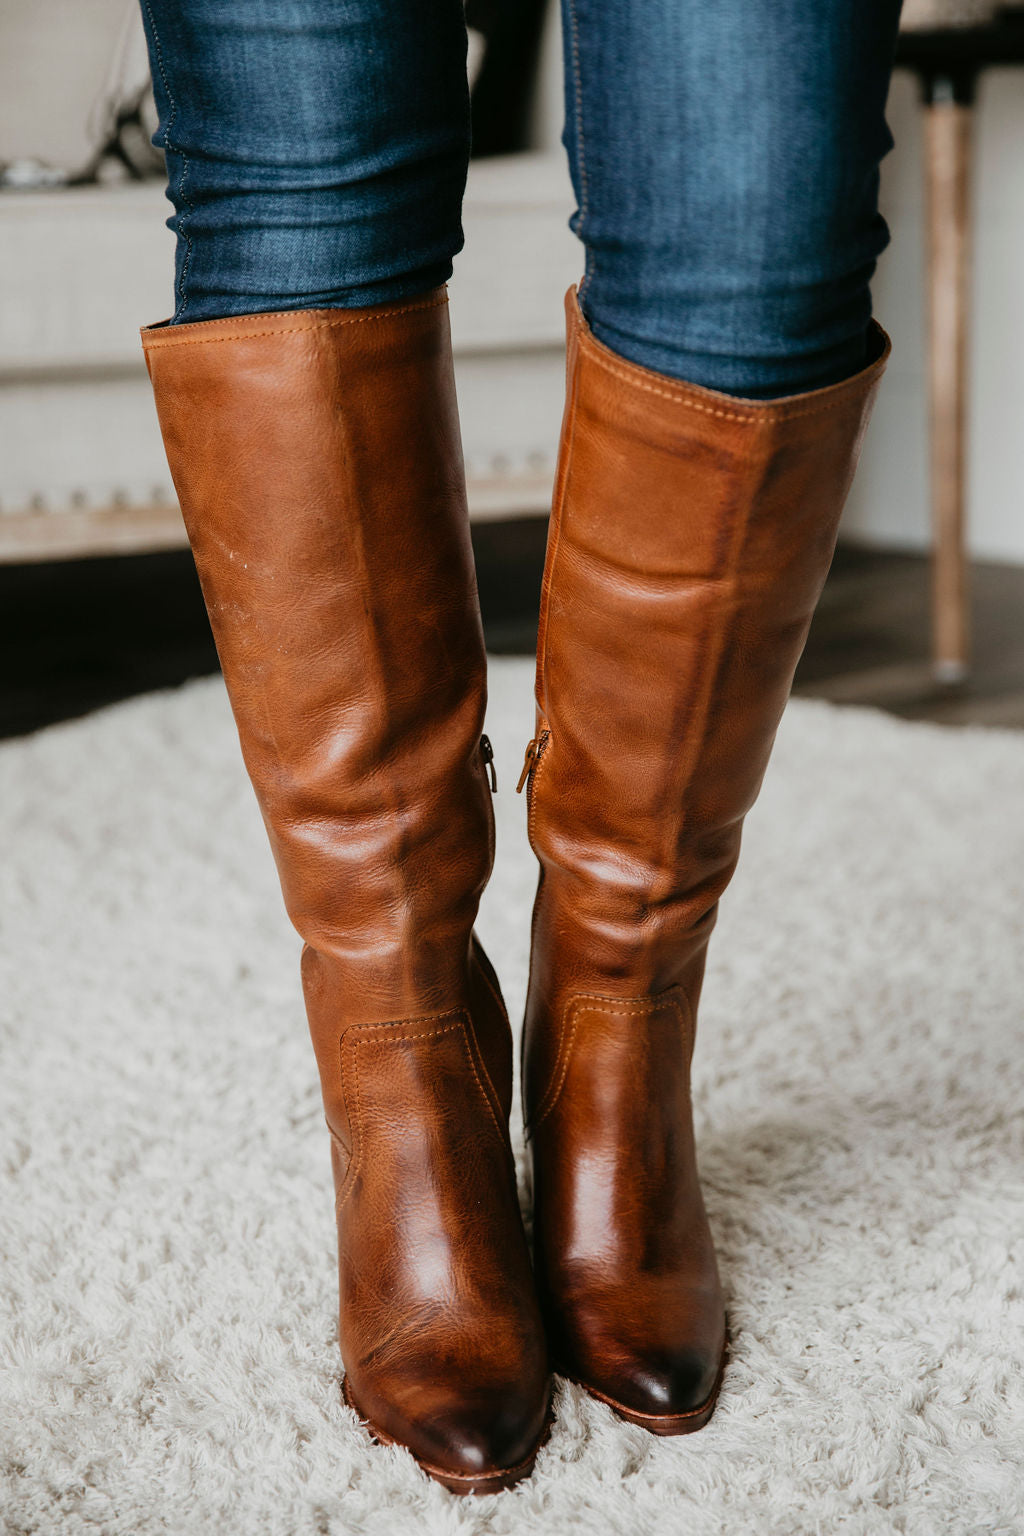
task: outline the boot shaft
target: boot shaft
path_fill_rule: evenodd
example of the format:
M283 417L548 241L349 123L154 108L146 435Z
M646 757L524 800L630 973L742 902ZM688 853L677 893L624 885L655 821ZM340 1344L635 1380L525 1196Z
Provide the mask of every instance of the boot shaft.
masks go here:
M493 856L493 823L484 746L485 660L469 533L444 292L371 310L288 313L149 330L143 336L166 446L216 639L244 756L270 837L289 914L304 940L303 984L328 1121L337 1198L341 1341L347 1401L371 1421L379 1438L408 1446L433 1476L459 1493L509 1486L528 1471L545 1424L549 1388L544 1344L518 1203L508 1124L512 1087L511 1036L497 981L471 931Z
M204 593L245 758L271 841L289 914L303 938L332 975L331 991L346 990L363 1021L382 1021L462 1007L469 934L492 861L493 821L481 743L485 696L485 659L469 536L445 293L363 311L309 311L150 329L142 333L164 440Z
M724 1299L697 1175L690 1096L690 1064L706 951L719 899L737 863L742 822L757 794L835 542L839 518L887 351L884 335L875 327L873 364L845 385L769 404L739 401L653 374L616 357L590 335L570 291L566 409L544 581L537 667L538 736L528 751L529 831L540 865L524 1038L524 1106L533 1171L536 1269L555 1363L630 1420L660 1434L688 1433L710 1418L721 1381L725 1352Z
M772 404L745 402L656 376L617 357L591 337L572 292L568 298L568 384L559 468L544 580L537 669L539 747L530 783L529 832L543 871L542 899L558 916L538 923L533 968L542 977L548 964L545 934L557 932L560 973L577 947L586 952L579 980L586 990L633 996L655 993L695 975L719 897L735 867L743 818L755 799L834 548L839 519L889 347L879 327L872 330L876 360L847 383Z

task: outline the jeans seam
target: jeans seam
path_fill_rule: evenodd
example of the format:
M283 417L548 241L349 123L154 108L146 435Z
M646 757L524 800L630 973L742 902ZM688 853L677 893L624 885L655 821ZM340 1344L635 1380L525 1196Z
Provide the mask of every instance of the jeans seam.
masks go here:
M592 253L585 234L585 225L589 209L589 186L586 168L584 131L583 124L583 99L579 39L579 27L575 0L567 0L570 23L570 52L573 75L576 124L575 139L580 181L579 235L584 248L584 273L578 288L578 297L581 302L592 275Z
M177 187L177 198L185 204L186 212L178 216L178 235L185 243L185 255L177 285L178 299L172 320L176 322L184 312L187 305L185 286L192 256L192 242L187 226L188 217L195 211L185 189L185 184L190 162L185 151L176 146L171 136L178 109L177 103L168 78L155 19L149 0L142 0L148 19L154 42L154 50L161 80L170 105L170 112L164 131L164 145L173 153L180 155L182 165Z

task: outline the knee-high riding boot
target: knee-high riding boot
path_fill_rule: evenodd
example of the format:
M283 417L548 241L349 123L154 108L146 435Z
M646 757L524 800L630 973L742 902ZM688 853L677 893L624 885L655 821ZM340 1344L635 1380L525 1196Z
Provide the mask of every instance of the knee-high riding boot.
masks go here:
M554 1365L632 1421L663 1435L698 1429L713 1412L725 1356L725 1321L718 1269L697 1177L689 1086L696 1011L716 904L736 865L743 817L756 797L834 546L837 525L888 348L884 332L872 327L873 361L860 375L833 387L767 404L746 402L664 378L622 360L594 339L569 292L567 401L543 589L537 672L538 731L526 754L530 836L540 864L524 1042L524 1098L534 1186L535 1265Z
M368 309L268 314L145 330L143 339L165 444L206 600L245 759L269 833L289 914L303 939L303 983L331 1139L340 1259L340 1337L347 1399L380 1439L406 1445L429 1473L454 1491L480 1492L508 1486L529 1470L545 1427L549 1390L543 1334L518 1206L508 1126L512 1086L510 1030L495 976L471 930L494 852L487 741L483 737L485 660L470 545L444 290L414 301Z

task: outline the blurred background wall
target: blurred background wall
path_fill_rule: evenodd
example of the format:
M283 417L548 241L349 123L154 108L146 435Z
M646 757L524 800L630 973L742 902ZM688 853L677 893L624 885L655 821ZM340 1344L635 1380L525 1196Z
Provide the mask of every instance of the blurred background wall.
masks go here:
M1018 449L1024 416L1024 75L1015 68L988 70L981 78L976 110L971 224L974 249L970 285L967 516L969 550L977 557L1024 562L1024 459ZM882 259L874 287L876 313L893 336L893 357L844 522L847 535L872 544L924 550L931 544L928 506L923 124L916 83L906 72L896 71L887 115L897 144L883 167L882 205L892 231L892 244Z
M123 338L167 308L171 252L158 196L111 204L83 191L44 218L40 194L17 194L17 161L81 170L110 126L111 101L129 99L146 77L145 54L133 0L3 0L0 18L0 161L16 168L1 203L0 365L9 384L12 372L88 366L90 359L128 367ZM982 76L975 122L970 333L968 536L971 553L994 560L1024 560L1024 466L1017 442L1024 400L1024 291L1020 276L1024 247L1024 90L1018 69L991 69ZM846 536L873 545L925 550L929 545L924 277L922 119L916 84L907 72L896 72L888 113L897 144L884 169L883 203L894 237L876 280L876 310L894 336L894 356L845 523ZM513 241L512 265L536 264L528 279L538 313L546 307L553 321L533 325L534 338L557 346L560 289L579 263L560 228L573 203L558 145L562 114L558 26L552 9L545 21L539 78L529 106L528 145L552 160L475 177L471 190L492 204L507 192L522 211L522 239L502 228L501 242ZM33 497L57 507L77 489L62 482L62 467L18 465L8 442L0 475L2 511L20 511ZM137 402L129 421L134 450L122 443L124 469L109 490L122 500L142 494L140 478L167 488L156 436ZM474 286L478 268L472 238L456 272L455 300ZM538 507L550 452L513 443L538 465L527 502ZM23 410L12 409L10 389L0 428L28 448ZM463 350L496 338L474 335L482 316L470 297L462 331ZM109 395L111 410L126 409L124 388ZM531 222L526 208L533 200L547 214ZM553 235L546 250L537 242L547 229ZM80 499L95 499L94 489L79 487ZM89 425L106 438L93 413ZM93 314L80 313L92 296Z
M9 654L8 694L0 699L0 736L57 715L31 698L62 668L65 713L214 665L189 563L155 553L182 550L184 534L165 464L137 331L170 310L173 251L158 155L148 143L155 124L137 0L0 0L0 670ZM1024 723L1024 463L1018 447L1024 406L1024 153L1024 70L1010 64L981 71L974 112L968 214L966 548L973 561L973 668L968 693L936 690L942 667L929 667L930 632L939 607L928 585L933 536L929 457L925 125L918 80L905 68L895 73L888 114L897 145L883 167L882 204L894 236L875 280L876 311L893 336L894 353L844 520L841 549L798 681L838 697L940 718ZM464 209L467 239L452 286L452 317L471 509L491 648L528 649L562 406L562 293L580 275L580 248L566 226L573 201L559 140L563 115L559 24L554 0L467 0L476 149ZM920 22L985 23L995 0L907 0L905 14ZM147 672L142 653L180 641L178 657ZM167 633L147 641L144 620L164 613ZM71 677L70 654L103 656ZM1024 62L1024 10L1018 6L1020 57ZM58 614L78 617L61 638Z

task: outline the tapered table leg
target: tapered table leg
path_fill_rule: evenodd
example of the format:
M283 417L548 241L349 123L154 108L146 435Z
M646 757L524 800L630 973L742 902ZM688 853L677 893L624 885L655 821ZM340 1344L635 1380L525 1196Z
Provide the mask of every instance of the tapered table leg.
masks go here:
M933 531L933 666L938 681L960 681L968 671L970 622L965 527L965 479L968 281L969 261L969 170L973 108L937 93L925 110L926 134L928 229L930 454Z

